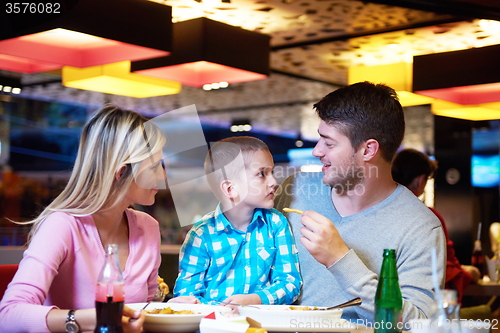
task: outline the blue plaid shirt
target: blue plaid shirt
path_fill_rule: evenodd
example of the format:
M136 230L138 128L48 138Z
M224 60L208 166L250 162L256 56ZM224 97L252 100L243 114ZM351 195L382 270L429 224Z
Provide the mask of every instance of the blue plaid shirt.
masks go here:
M264 304L291 304L298 298L302 282L299 266L297 250L293 236L287 220L281 213L274 209L255 209L252 221L245 232L234 228L221 211L219 203L216 210L206 215L191 228L180 250L179 267L179 274L174 289L174 296L189 295L194 295L203 303L207 303L211 300L223 301L228 297L235 294L258 294Z

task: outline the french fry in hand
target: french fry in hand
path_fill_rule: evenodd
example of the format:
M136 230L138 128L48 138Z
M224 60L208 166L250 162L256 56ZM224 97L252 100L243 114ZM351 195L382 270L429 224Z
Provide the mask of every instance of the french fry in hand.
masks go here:
M287 208L283 208L284 213L285 212L292 213L303 214L303 211L302 210Z

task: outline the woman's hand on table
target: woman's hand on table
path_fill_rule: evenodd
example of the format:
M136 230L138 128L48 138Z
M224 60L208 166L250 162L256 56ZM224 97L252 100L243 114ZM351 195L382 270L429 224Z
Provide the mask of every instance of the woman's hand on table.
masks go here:
M134 310L124 305L122 320L122 326L125 333L138 333L142 332L142 328L145 318L145 314L143 310Z
M194 296L177 296L179 297L175 297L169 300L167 303L183 303L194 304L198 304L201 302Z

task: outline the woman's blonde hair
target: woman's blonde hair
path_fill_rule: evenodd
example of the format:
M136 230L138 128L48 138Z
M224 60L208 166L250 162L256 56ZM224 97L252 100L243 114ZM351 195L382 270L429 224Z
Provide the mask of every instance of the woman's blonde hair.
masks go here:
M104 208L106 209L114 206L123 198L139 169L140 163L149 158L155 153L161 150L166 141L165 137L158 127L138 113L107 104L95 112L87 122L82 131L76 160L69 180L65 188L42 212L38 217L33 220L19 223L24 224L33 224L28 238L29 242L47 216L53 212L59 211L75 216L83 216L90 215ZM124 167L119 179L115 179L115 173Z

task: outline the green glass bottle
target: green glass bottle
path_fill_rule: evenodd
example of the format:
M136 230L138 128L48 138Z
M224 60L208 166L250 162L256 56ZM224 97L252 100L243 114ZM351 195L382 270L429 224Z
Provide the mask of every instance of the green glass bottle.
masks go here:
M375 314L374 333L398 333L402 332L402 307L403 303L401 291L399 284L396 262L396 252L392 249L385 249L383 253L383 260L378 283L375 299Z

